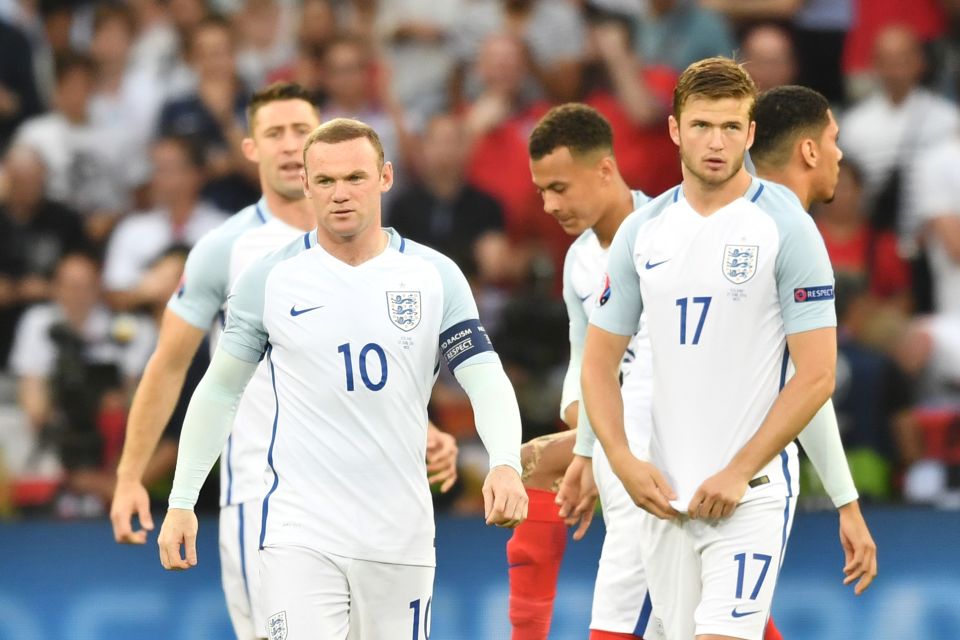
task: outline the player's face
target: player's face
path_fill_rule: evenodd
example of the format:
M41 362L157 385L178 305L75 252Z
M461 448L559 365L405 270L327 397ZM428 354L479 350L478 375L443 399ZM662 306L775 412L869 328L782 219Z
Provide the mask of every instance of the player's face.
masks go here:
M378 155L370 141L364 137L337 143L315 143L307 150L307 162L302 174L304 194L310 199L321 228L338 238L352 238L371 228L379 229L381 218L381 195L392 187L392 165L387 161L381 169L378 165Z
M244 141L244 152L248 159L259 164L259 171L266 187L288 201L302 200L304 193L301 178L303 145L310 132L319 125L319 119L314 107L304 100L293 99L270 102L262 106L256 111L252 125L251 137Z
M843 156L842 150L838 146L839 127L833 116L832 112L828 110L829 121L822 134L818 146L823 160L818 167L819 171L817 189L814 194L816 201L828 202L833 199L838 184L840 171L840 162Z
M544 211L554 217L568 235L576 236L596 224L600 216L597 193L603 184L605 173L603 163L606 156L600 158L592 157L575 158L567 147L559 147L549 154L539 159L530 161L530 168L533 181L543 200Z
M717 187L726 183L742 168L745 154L753 142L755 123L751 122L749 116L753 98L733 98L711 99L694 96L686 100L678 120L671 115L669 119L670 134L679 151L686 176L691 176L705 185Z

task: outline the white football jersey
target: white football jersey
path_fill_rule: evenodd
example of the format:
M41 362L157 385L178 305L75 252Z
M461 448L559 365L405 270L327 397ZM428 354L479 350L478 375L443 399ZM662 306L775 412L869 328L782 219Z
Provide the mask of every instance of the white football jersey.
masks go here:
M667 192L635 212L621 226L611 246L606 286L591 316L591 324L620 335L633 335L642 312L646 316L652 345L654 386L651 461L662 470L679 497L672 505L684 511L697 488L707 478L721 470L757 431L791 372L785 335L836 325L833 297L833 275L822 237L794 194L784 186L754 178L745 195L708 216L701 216L685 201L681 186ZM768 481L748 490L743 501L766 495L794 495L797 490L796 446L792 443L757 475Z
M275 402L266 472L267 490L262 509L261 547L295 545L337 555L378 562L433 566L434 519L425 466L428 403L442 355L451 369L466 364L499 361L482 326L466 279L451 260L386 229L391 242L382 254L354 267L328 254L317 242L315 231L250 266L239 279L231 293L226 327L219 346L235 357L254 363L266 354Z
M211 352L222 329L228 293L241 272L255 260L303 235L303 231L273 216L262 197L259 202L242 210L202 238L189 254L181 286L168 304L168 308L182 319L195 327L206 330L212 327ZM248 385L240 402L231 434L221 456L220 475L220 505L224 506L260 499L264 495L263 472L274 413L274 399L268 366L261 365Z
M603 290L609 247L602 247L593 229L588 229L573 242L568 250L564 264L563 283L563 296L569 319L569 336L571 352L582 353L587 326L591 311L596 305ZM643 404L648 412L652 387L652 359L645 319L641 317L639 327L624 355L622 370L624 396L630 395L635 404ZM628 420L626 424L627 436L635 452L645 450L649 439L649 430L642 427L650 422L646 420ZM561 404L564 410L570 403L580 400L580 369L571 366L567 372ZM634 210L651 200L642 191L632 191Z

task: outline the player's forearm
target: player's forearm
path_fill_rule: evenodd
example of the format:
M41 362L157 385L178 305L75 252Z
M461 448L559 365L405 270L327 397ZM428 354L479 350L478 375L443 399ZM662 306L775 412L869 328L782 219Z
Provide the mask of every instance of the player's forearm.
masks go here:
M757 432L734 457L728 467L735 469L745 480L750 480L791 442L796 439L800 432L811 420L816 413L831 396L834 388L834 378L832 369L824 368L817 371L802 372L798 369L797 374L784 386Z
M581 417L586 417L611 461L611 465L616 469L618 460L625 454L629 454L629 447L625 432L623 417L623 404L619 384L619 358L613 365L585 353L581 382L583 398L582 402ZM578 445L581 438L580 427L585 425L578 425Z
M522 430L519 410L514 389L499 362L482 362L484 363L462 365L455 370L455 376L467 394L473 409L477 431L489 455L491 468L502 465L509 466L521 474L520 453Z
M858 499L858 494L846 458L841 440L835 412L832 401L828 400L799 435L799 440L817 472L826 491L837 509Z
M122 455L117 468L117 479L140 481L177 404L184 382L189 363L174 363L158 351L151 356L134 396L128 419Z
M192 509L195 504L201 487L219 455L229 435L243 391L256 369L257 363L250 363L230 355L221 348L217 350L206 373L196 389L187 410L182 430L174 480L169 502L169 508Z

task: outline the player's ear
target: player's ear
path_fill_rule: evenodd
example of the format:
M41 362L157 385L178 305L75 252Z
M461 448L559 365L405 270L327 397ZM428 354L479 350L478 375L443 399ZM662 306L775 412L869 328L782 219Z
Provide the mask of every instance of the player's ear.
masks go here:
M675 145L679 147L680 145L679 124L676 118L672 114L668 116L668 126L669 134L671 138Z
M391 161L386 161L381 169L380 180L380 191L383 193L389 191L393 184L393 167Z
M800 155L805 165L809 168L814 168L818 165L820 156L818 147L812 139L806 138L801 141L800 146Z
M598 168L601 178L605 182L609 182L617 172L615 158L611 155L605 155L599 160Z
M748 137L746 143L746 149L750 149L754 143L755 137L756 126L756 122L751 120L748 126Z
M300 175L302 187L305 197L312 200L312 195L309 190L308 179L306 171L307 170L305 165L304 168L300 171Z
M259 163L259 156L257 150L255 141L251 137L246 137L242 140L241 147L242 153L247 160L254 163Z

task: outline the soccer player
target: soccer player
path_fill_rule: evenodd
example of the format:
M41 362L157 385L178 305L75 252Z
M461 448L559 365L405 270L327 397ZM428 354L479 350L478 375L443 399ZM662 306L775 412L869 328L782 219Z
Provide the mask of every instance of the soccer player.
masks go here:
M582 389L586 410L613 468L636 504L646 509L638 534L654 612L668 639L762 639L792 519L797 490L796 437L829 398L833 388L836 352L833 276L821 237L794 194L783 186L751 177L742 160L754 137L755 85L743 69L728 58L710 58L690 65L678 80L668 128L681 156L683 183L635 211L619 230L610 247L605 285L591 316L582 361ZM647 462L632 455L624 430L624 404L619 387L620 361L643 313L651 337L653 374L652 431Z
M248 108L249 136L242 144L247 157L258 165L263 196L258 203L241 211L198 243L189 256L181 289L170 302L163 318L158 343L132 403L111 512L114 534L118 542L142 544L153 527L148 496L141 479L176 404L188 366L207 332L222 315L230 286L244 267L269 251L281 247L316 226L316 218L305 199L300 177L303 142L320 120L307 92L297 85L280 82L254 94ZM223 586L230 616L237 637L242 640L265 636L265 619L258 608L259 572L256 567L260 522L260 502L265 492L263 474L273 415L273 393L267 368L262 366L241 402L236 423L222 456L221 480L220 547ZM445 490L456 477L456 447L452 437L431 428L430 467ZM130 521L135 512L143 529L133 532Z
M519 475L520 418L514 391L480 322L467 280L452 261L381 226L381 195L392 185L392 166L385 162L377 132L359 121L337 118L318 127L303 144L303 190L318 220L318 228L249 267L232 288L226 326L207 372L191 400L184 425L170 506L159 537L161 563L170 570L195 566L197 521L192 509L200 487L227 438L238 398L263 357L268 364L275 404L267 459L269 488L261 508L260 567L269 636L367 639L426 638L435 562L432 502L425 476L426 408L442 357L466 391L474 409L477 429L490 455L491 468L483 487L486 523L514 527L526 517L527 501Z

